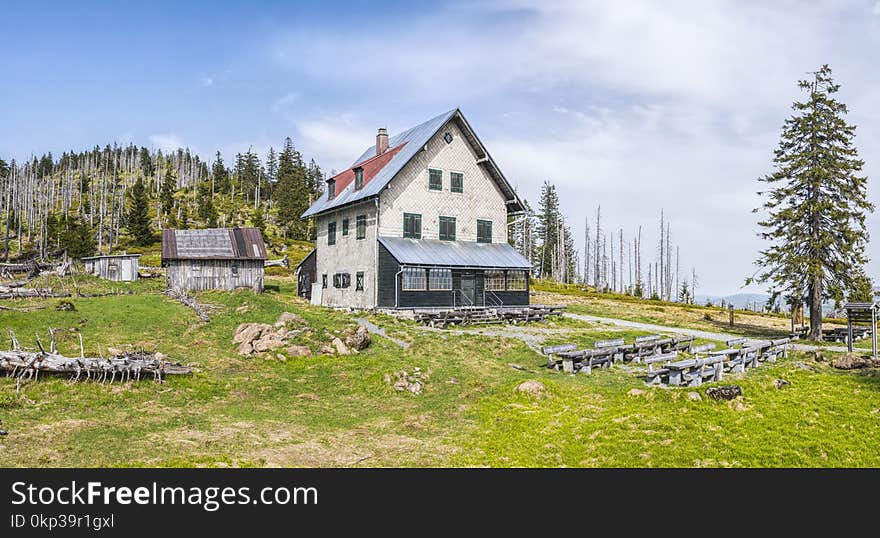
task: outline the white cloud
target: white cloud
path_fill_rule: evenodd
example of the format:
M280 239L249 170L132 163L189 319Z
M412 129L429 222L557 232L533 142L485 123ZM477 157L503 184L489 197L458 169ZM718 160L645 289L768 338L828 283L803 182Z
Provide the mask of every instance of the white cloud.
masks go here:
M176 150L176 149L185 147L185 145L180 137L175 134L155 134L149 136L149 140L153 147L160 149L164 152Z
M880 159L880 101L875 95L875 51L880 49L880 34L875 17L880 2L704 2L632 0L628 2L503 0L487 4L464 3L367 31L297 29L274 41L274 59L299 75L343 94L344 113L296 122L301 141L327 162L346 166L371 142L374 126L367 122L398 121L402 129L459 103L505 172L527 197L534 201L545 178L556 183L580 245L584 216L601 203L606 210L608 228L654 227L661 207L668 213L688 266L696 266L706 293L730 293L753 273L752 263L761 245L755 235L757 217L750 210L759 204L757 177L769 171L779 129L799 91L795 83L823 63L830 63L843 87L840 98L852 107L851 121L859 125L857 142L872 177L871 158ZM876 180L870 189L875 199L880 198ZM871 248L875 258L880 258L880 244Z

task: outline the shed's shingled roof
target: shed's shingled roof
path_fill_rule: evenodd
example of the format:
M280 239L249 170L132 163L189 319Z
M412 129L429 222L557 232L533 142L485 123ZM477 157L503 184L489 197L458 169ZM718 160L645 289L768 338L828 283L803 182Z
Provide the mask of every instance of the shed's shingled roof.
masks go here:
M260 230L256 228L213 228L215 229L182 230L164 229L162 235L162 261L178 259L252 259L267 260L267 253Z
M349 169L334 177L337 180L334 199L329 200L325 191L301 217L306 218L340 207L376 196L432 138L445 125L450 121L455 120L468 141L475 150L480 163L495 180L509 204L510 211L521 211L524 207L519 198L466 120L460 110L456 108L389 138L389 150L377 157L375 153L375 145L368 147ZM354 171L359 165L364 167L365 183L362 189L355 191L353 185ZM367 171L369 166L375 169L370 171L370 179L367 183ZM393 152L389 159L384 157Z

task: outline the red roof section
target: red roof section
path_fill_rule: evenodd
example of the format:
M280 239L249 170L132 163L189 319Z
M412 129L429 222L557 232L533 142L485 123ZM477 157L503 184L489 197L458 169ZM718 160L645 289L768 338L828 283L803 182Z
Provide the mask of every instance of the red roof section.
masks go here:
M363 183L365 187L406 144L405 142L389 149L383 153L370 158L360 163L356 166L340 173L333 177L335 181L335 191L337 196L350 184L354 182L355 176L355 168L363 168Z

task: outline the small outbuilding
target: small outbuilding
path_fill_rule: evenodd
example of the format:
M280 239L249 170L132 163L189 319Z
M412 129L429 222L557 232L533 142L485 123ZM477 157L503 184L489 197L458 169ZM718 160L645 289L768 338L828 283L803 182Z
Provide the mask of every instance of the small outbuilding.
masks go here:
M166 268L166 285L170 288L184 290L231 290L248 287L258 293L264 290L264 265L267 259L267 253L260 230L256 228L216 228L214 229L186 230L165 229L162 235L162 266Z
M139 261L140 254L118 254L116 255L102 255L82 258L85 268L85 272L101 278L113 281L135 281L138 279Z

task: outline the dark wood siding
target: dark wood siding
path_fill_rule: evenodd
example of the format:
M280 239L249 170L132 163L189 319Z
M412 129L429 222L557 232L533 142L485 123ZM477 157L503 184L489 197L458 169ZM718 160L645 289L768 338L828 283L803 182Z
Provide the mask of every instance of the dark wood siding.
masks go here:
M311 284L317 281L317 272L316 265L317 263L316 248L300 263L297 269L297 295L311 300Z
M379 247L377 282L378 289L377 300L378 307L395 307L395 286L396 274L400 270L400 266L396 259L392 256L380 242Z
M406 308L452 307L453 303L453 291L403 291L397 274L400 270L400 265L384 246L379 243L378 274L378 307L395 308L395 288L397 292L398 308ZM474 274L475 299L477 305L483 305L484 279L484 271L476 269L456 269L452 268L452 286L454 290L461 289L462 274ZM527 291L495 292L504 305L525 305L529 303L529 292ZM455 302L460 306L460 295Z

